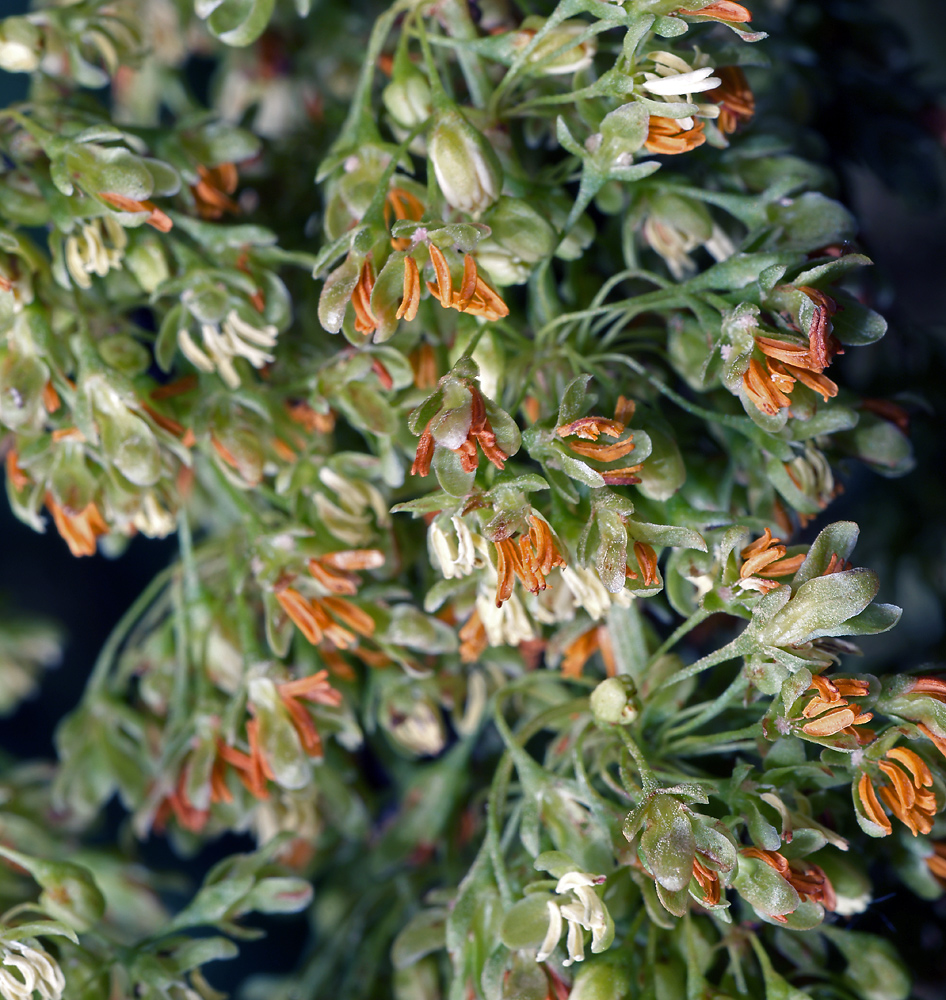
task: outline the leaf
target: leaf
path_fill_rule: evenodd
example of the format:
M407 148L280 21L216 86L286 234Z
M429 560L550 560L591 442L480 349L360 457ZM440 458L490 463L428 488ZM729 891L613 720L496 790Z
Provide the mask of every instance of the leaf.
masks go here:
M775 646L792 646L823 636L845 635L843 624L860 613L869 605L879 588L879 580L871 570L859 568L812 579L801 585L788 603L760 630L759 637L763 643Z
M225 878L218 882L203 886L188 906L174 917L167 926L166 933L204 925L213 925L224 919L254 887L255 879L252 874Z
M244 47L257 40L268 26L275 4L275 0L224 0L210 15L207 21L208 28L221 42L234 47Z
M432 462L432 467L441 488L452 497L461 498L466 497L472 489L475 481L475 470L470 472L464 471L461 465L459 456L447 448L437 447Z
M802 584L823 574L834 556L842 563L848 559L853 551L859 536L859 526L853 521L839 521L826 526L818 535L810 547L807 556L792 581L792 586L795 590Z
M532 893L514 904L505 915L499 931L501 942L511 950L537 947L543 940L549 928L549 914L548 903L554 898L548 893Z
M437 908L424 910L416 914L395 938L391 950L391 961L396 969L408 968L427 955L444 948L446 941L446 914L444 910Z
M633 521L629 523L630 532L637 540L659 546L689 549L693 549L703 552L707 552L707 544L701 535L693 529L671 525L665 525L646 523Z
M587 391L587 387L592 378L591 374L582 374L570 382L564 390L558 413L557 426L561 426L570 423L581 415Z
M600 488L606 485L602 475L583 462L574 458L560 450L556 449L556 458L563 470L569 477L593 488Z
M277 913L295 913L305 908L312 899L313 891L311 884L304 879L293 877L269 877L260 880L249 894L241 902L240 913L253 911L266 914Z

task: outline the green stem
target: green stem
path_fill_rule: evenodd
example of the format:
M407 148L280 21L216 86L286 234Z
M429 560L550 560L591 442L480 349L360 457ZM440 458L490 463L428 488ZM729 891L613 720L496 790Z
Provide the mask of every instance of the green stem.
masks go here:
M742 651L741 635L722 648L701 658L663 683L660 688L670 687L721 663L741 655Z
M699 707L699 711L686 722L669 729L666 734L667 739L672 740L701 727L701 726L715 718L733 704L742 695L748 684L741 671L727 688L715 699Z
M762 735L761 723L757 722L745 727L721 733L715 733L703 736L690 736L673 742L667 751L668 755L689 755L703 748L708 748L709 752L721 752L721 743L752 739Z
M479 108L485 108L493 88L479 56L462 45L457 47L457 57L467 85L472 103ZM478 39L478 32L470 17L467 3L463 0L445 0L438 5L438 10L448 30L453 37L461 41L472 41Z
M700 606L696 611L679 626L661 645L653 654L648 661L648 669L652 666L694 628L703 622L714 613Z
M174 563L158 573L121 618L107 639L95 663L87 688L87 695L94 695L103 688L110 670L122 645L137 622L158 595L168 584L179 569L178 563Z
M643 792L645 796L656 790L660 784L637 744L625 729L621 727L620 734L628 751L634 760L641 778Z

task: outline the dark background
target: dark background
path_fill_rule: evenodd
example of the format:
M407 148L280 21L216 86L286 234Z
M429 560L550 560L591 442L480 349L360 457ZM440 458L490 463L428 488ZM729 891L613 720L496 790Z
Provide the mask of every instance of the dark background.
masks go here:
M904 479L891 481L861 469L850 476L844 496L829 509L826 521L849 517L862 525L857 561L881 573L881 599L904 606L903 622L890 634L865 641L869 669L892 671L946 658L946 475L946 451L942 439L943 375L946 357L946 207L935 189L946 177L929 141L937 131L946 137L946 110L939 125L931 105L913 109L927 136L898 128L898 101L913 82L930 89L946 88L946 22L939 0L883 0L872 5L899 25L907 43L892 63L838 53L826 68L831 79L809 123L826 138L825 159L841 177L842 197L861 221L860 243L876 265L871 277L875 304L890 320L890 330L882 343L852 352L837 361L838 380L873 396L919 393L929 402L926 414L916 407L911 432L917 452L918 468ZM68 636L62 665L46 674L40 693L0 726L0 747L22 757L49 757L55 722L77 703L95 657L122 613L175 551L175 542L134 539L121 559L73 558L53 528L40 536L13 518L5 501L0 499L0 612L41 614L63 623ZM920 906L908 891L891 882L889 895L857 921L857 928L896 937L917 975L916 996L929 1000L946 999L944 944L946 901ZM304 933L300 920L259 943L242 946L240 961L213 969L214 984L230 989L246 973L290 968ZM25 95L25 79L0 72L0 107ZM232 841L209 848L189 868L196 875L219 856L251 845ZM155 867L179 865L160 840L145 846L146 859ZM889 96L891 114L873 116L864 93L881 102ZM25 0L0 0L3 15L25 11ZM849 4L829 1L823 7L844 12Z

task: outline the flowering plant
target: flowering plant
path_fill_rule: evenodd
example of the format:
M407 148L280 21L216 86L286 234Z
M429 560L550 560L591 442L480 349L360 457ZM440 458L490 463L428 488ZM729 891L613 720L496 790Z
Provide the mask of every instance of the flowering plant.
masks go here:
M296 972L248 978L240 996L535 1000L751 996L906 1000L910 977L891 943L847 926L872 900L871 859L891 853L903 882L927 899L946 888L946 682L933 670L884 676L856 670L857 640L892 629L901 610L878 600L879 577L852 562L858 526L824 516L852 462L895 477L913 466L905 409L848 387L833 362L879 340L886 322L866 304L855 221L777 114L777 38L792 36L785 2L545 0L527 15L501 2L393 0L368 28L341 5L231 0L77 0L0 20L0 68L30 75L28 98L0 113L0 412L10 508L39 532L51 521L74 556L119 555L132 537L177 535L179 554L128 609L97 660L81 701L56 730L56 764L3 766L0 997L215 999L213 960L235 956L247 915L307 911L315 942ZM211 867L187 904L174 906L160 875L137 864L134 838L163 837L184 857L227 834L255 842ZM55 656L60 638L50 624L6 628L0 707L9 712ZM92 830L116 797L131 835L105 850ZM216 67L210 95L194 78L195 55Z

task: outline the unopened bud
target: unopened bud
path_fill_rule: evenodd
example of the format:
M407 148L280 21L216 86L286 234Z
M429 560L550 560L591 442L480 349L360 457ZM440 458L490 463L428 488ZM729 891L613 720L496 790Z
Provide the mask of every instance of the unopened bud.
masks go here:
M607 678L598 685L590 696L591 709L596 722L600 725L608 725L629 724L635 721L639 713L640 707L635 684L629 676L622 675Z
M533 49L525 62L535 75L547 76L574 73L590 65L596 51L596 44L594 38L577 41L587 28L586 23L576 20L566 20L548 32ZM545 24L545 18L532 16L524 20L520 30L515 33L513 44L517 50L523 49L531 43L538 30ZM570 40L576 43L569 46Z
M428 154L441 190L448 203L455 208L474 214L482 212L496 201L502 188L502 169L494 151L483 135L457 110L437 112L428 141Z
M40 30L25 17L14 16L4 19L0 24L0 68L9 72L32 72L38 68L43 40Z
M630 970L611 962L601 959L585 964L576 975L568 1000L622 1000L628 995L630 988Z
M398 124L408 128L413 128L425 122L430 116L432 112L431 90L428 81L419 70L410 67L403 71L395 73L395 77L383 92L383 101L388 111Z
M170 273L166 257L157 239L146 238L138 241L126 252L124 259L124 265L130 271L144 291L150 294L162 283L168 278Z

